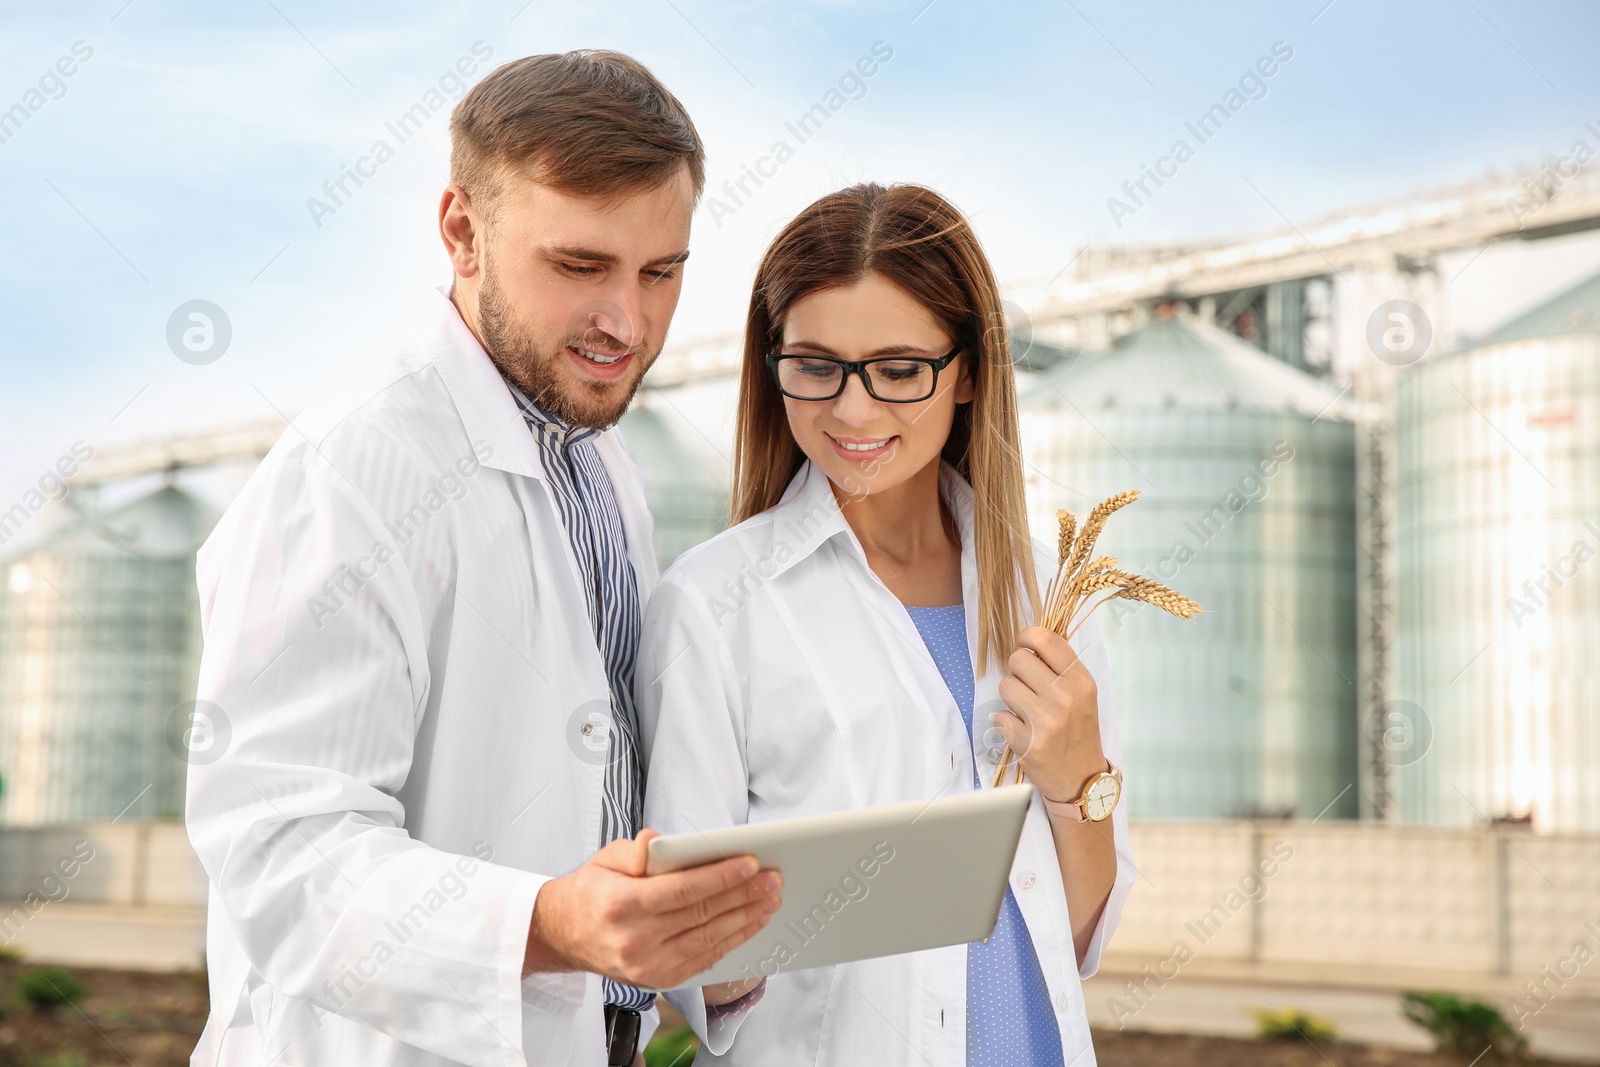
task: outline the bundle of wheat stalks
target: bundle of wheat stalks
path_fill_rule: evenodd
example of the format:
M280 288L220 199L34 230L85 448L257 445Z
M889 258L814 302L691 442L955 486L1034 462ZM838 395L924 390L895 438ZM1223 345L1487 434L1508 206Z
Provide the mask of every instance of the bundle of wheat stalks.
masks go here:
M1108 601L1121 598L1149 603L1181 618L1190 619L1204 610L1197 602L1153 580L1117 569L1117 559L1111 556L1089 557L1111 514L1139 498L1139 490L1130 490L1113 496L1093 508L1079 533L1074 514L1059 509L1058 568L1046 594L1042 625L1069 640L1093 612ZM1009 745L1004 749L993 784L998 787L1014 769L1014 781L1020 783L1024 774ZM1108 593L1096 601L1090 602L1100 593Z

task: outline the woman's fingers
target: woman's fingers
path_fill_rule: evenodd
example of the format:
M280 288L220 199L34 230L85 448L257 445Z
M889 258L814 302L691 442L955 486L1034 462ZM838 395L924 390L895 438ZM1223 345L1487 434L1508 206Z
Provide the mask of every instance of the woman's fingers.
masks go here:
M1019 756L1027 753L1032 741L1032 728L1026 720L1011 712L1001 711L994 716L993 725L1008 746Z
M1092 694L1092 679L1087 679L1087 671L1066 639L1045 627L1032 626L1018 633L1017 646L1007 661L1008 674L1000 681L999 694L1010 710L996 715L992 724L1019 759L1027 757L1035 743L1037 730L1042 726L1049 737L1059 737L1064 723L1062 715L1082 705L1084 697ZM1085 679L1090 687L1083 692Z
M1059 675L1047 662L1034 652L1023 648L1017 648L1008 659L1007 665L1010 675L1025 685L1029 690L1041 695L1047 691Z
M1020 631L1017 637L1017 644L1020 649L1026 649L1033 653L1057 676L1065 673L1078 663L1078 656L1064 637L1044 627L1030 626Z

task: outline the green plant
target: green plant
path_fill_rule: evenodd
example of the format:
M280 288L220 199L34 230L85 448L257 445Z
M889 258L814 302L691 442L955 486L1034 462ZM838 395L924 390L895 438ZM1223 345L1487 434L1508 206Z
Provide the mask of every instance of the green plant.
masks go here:
M645 1050L646 1067L691 1067L698 1047L698 1042L689 1026L683 1025L668 1031L658 1031Z
M1252 1012L1258 1023L1258 1039L1267 1040L1301 1037L1315 1041L1332 1041L1336 1036L1335 1026L1330 1022L1295 1008Z
M49 1011L80 1000L86 995L86 989L64 970L56 967L44 967L26 972L19 978L18 989L24 999L40 1011Z
M37 1061L37 1067L89 1067L89 1063L79 1053L67 1052L46 1060Z
M1462 1065L1473 1063L1492 1049L1495 1057L1502 1059L1520 1059L1526 1054L1526 1039L1515 1031L1496 1008L1486 1003L1462 999L1444 992L1404 992L1401 999L1402 1012L1406 1018L1427 1030L1433 1036L1438 1052L1450 1054Z
M23 951L8 944L6 945L0 945L0 962L16 962L23 959Z

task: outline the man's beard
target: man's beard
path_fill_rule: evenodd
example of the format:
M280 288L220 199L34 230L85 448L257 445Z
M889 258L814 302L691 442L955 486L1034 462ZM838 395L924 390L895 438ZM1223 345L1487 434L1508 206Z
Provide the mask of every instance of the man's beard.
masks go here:
M646 339L632 349L641 368L628 379L609 382L571 380L560 371L567 347L605 352L624 352L628 346L593 326L578 332L546 351L541 351L536 341L517 326L495 272L485 264L484 277L478 296L478 316L483 345L496 366L544 411L569 425L605 429L615 424L627 410L651 361ZM625 390L625 395L614 397L619 390Z

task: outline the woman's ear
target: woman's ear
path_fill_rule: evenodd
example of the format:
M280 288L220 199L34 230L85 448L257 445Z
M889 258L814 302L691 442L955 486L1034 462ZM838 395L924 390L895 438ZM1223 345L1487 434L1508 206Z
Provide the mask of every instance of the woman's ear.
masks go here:
M957 404L969 403L975 398L975 386L973 368L973 361L965 351L958 358L958 365L960 369L960 375L957 381L954 392L954 399Z

